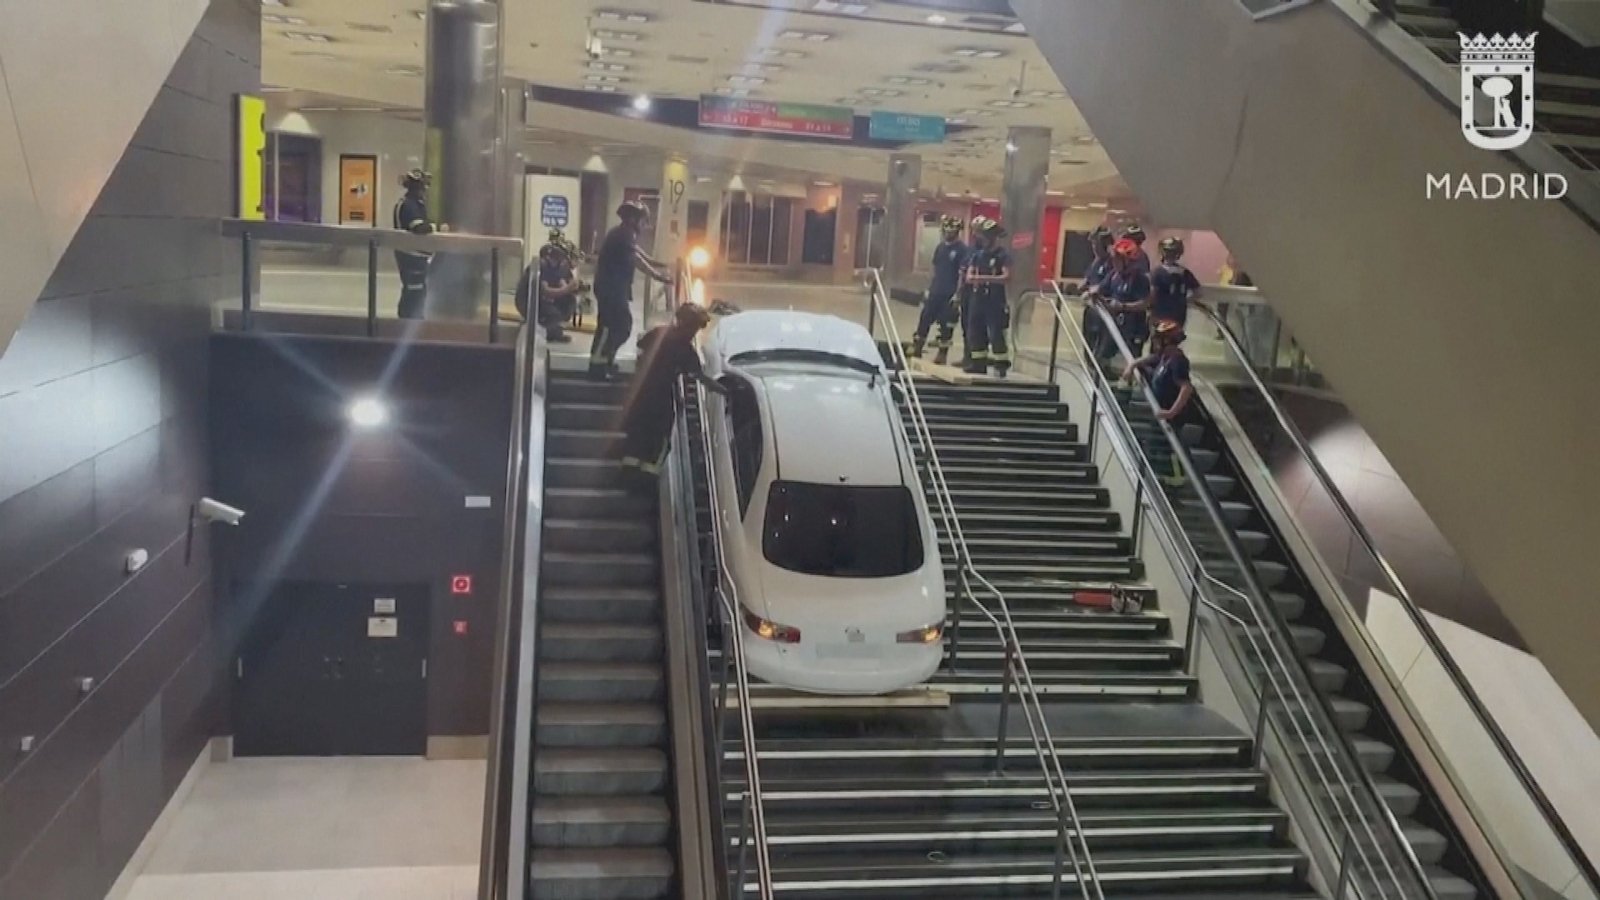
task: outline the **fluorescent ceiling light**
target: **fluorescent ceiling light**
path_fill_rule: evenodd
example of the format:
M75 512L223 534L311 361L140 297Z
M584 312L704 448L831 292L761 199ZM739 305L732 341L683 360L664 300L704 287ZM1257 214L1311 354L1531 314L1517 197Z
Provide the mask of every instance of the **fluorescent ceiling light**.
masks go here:
M757 55L766 58L793 59L803 59L808 56L804 51L782 48L766 47L757 51Z
M832 187L837 186L835 182L823 180L815 180L812 185L819 187Z
M777 34L780 39L819 42L832 40L833 34L828 32L813 31L796 29L788 29Z
M267 22L275 24L302 26L309 24L309 20L296 16L290 16L268 13L264 13L261 18Z
M851 15L861 15L868 11L870 4L860 2L843 2L843 0L815 0L812 11L822 13L833 13Z
M625 72L630 69L626 64L597 61L591 61L587 64L589 69L595 71L620 72Z
M1011 24L1002 29L1004 31L1008 33L1019 34L1026 34L1026 28L1025 24L1019 21Z
M947 18L943 15L935 13L927 16L926 20L929 24L940 25L947 23Z
M609 9L596 10L595 15L602 20L635 23L650 23L654 17L647 13L627 10Z
M729 75L727 80L730 84L738 86L756 86L765 84L767 82L766 78L759 76L737 75Z
M967 58L994 59L1005 56L1005 51L991 48L975 47L959 47L949 51L954 55Z
M1030 108L1033 104L1027 101L1013 100L993 100L988 105L992 107L1010 109L1017 109Z
M620 31L604 29L596 29L593 33L595 37L605 40L628 42L637 42L643 37L640 33L628 31Z
M419 66L402 65L390 67L386 71L387 74L411 77L420 77L423 73L423 69Z
M606 83L611 84L620 83L622 79L614 75L589 74L584 77L584 81L590 83Z
M904 92L896 89L872 88L864 88L859 91L863 96L888 97L894 97L903 96Z
M887 79L890 84L895 84L913 86L927 86L933 83L931 79L917 77L903 76L892 76Z
M633 50L626 48L608 47L603 49L604 55L620 58L632 58L635 54Z
M632 101L632 106L634 110L642 113L647 112L652 108L652 101L648 94L641 94L634 97Z
M717 87L714 92L719 95L740 98L745 98L751 96L752 92L744 88Z
M1108 208L1109 204L1105 202L1091 202L1087 205L1091 208L1102 209Z
M289 31L281 33L286 39L300 41L318 43L331 43L336 42L334 38L325 34L314 32L306 32Z
M952 118L947 118L947 124L952 125L963 125L967 123L967 119L959 117Z
M594 84L590 83L583 86L585 90L590 91L608 93L616 93L618 89L615 85L607 84Z

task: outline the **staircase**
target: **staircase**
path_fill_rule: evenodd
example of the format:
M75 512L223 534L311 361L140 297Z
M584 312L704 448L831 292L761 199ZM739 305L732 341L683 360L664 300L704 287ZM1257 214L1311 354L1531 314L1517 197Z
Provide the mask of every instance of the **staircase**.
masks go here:
M927 382L920 393L976 564L1005 592L1013 610L1103 888L1118 900L1158 896L1199 900L1311 900L1304 856L1287 841L1288 818L1272 804L1267 777L1252 764L1252 743L1225 720L1199 705L1172 632L1103 488L1054 389L1021 383L960 387ZM879 709L757 709L755 727L776 896L824 900L921 898L1051 898L1059 831L1045 779L1020 710L1012 703L1004 743L1000 741L1002 647L991 625L969 609L950 631L958 652L929 686L948 706L905 705L888 698ZM744 753L733 731L725 735L722 777L731 875L741 872L737 832L744 782ZM1087 611L1072 604L1071 580L1123 583L1146 598L1145 612L1126 616ZM1081 896L1070 863L1060 896ZM742 893L752 897L757 887L751 862ZM947 569L954 603L955 571Z
M1568 40L1562 44L1563 36L1553 28L1540 28L1535 83L1535 127L1558 152L1590 173L1590 177L1600 177L1600 65L1600 55L1583 52ZM1394 21L1447 64L1459 64L1460 48L1458 33L1489 33L1495 30L1491 24L1460 23L1447 5L1436 2L1396 3Z
M1375 691L1317 595L1251 489L1216 426L1206 417L1203 425L1185 426L1182 436L1242 548L1284 622L1333 721L1345 733L1356 756L1371 775L1378 792L1398 820L1405 837L1427 873L1440 900L1471 900L1478 894L1472 880L1480 877L1448 818L1430 792L1416 764L1378 700ZM1185 529L1211 571L1228 583L1239 585L1235 567L1206 512L1189 488L1169 489L1169 495ZM1171 472L1172 449L1158 428L1143 395L1122 392L1119 400L1157 473Z
M594 383L555 375L551 380L539 610L538 678L531 877L533 900L647 900L676 897L672 816L666 797L671 782L664 680L656 499L624 491L613 451L626 386Z

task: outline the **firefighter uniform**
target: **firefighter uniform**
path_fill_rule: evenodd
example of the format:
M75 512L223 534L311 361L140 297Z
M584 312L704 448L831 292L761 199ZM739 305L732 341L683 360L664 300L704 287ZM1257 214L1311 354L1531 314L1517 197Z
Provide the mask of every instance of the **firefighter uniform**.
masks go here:
M1012 357L1009 342L1010 313L1006 287L1003 283L981 283L973 286L972 300L973 308L970 314L971 340L967 372L979 373L993 367L996 376L1005 377L1011 365ZM998 276L1010 270L1012 263L1009 250L997 241L977 251L969 267L981 276Z
M430 253L397 249L394 253L402 287L396 315L404 319L419 319L424 317L428 274L431 258ZM427 173L413 169L401 180L407 192L395 205L393 213L393 228L415 234L432 234L436 229L429 217L424 195L429 179Z
M934 328L938 328L934 343L936 351L935 364L943 365L947 362L957 320L960 314L957 301L957 294L968 259L968 248L959 239L960 222L947 217L943 223L944 239L934 249L931 263L933 274L914 337L911 355L920 357Z

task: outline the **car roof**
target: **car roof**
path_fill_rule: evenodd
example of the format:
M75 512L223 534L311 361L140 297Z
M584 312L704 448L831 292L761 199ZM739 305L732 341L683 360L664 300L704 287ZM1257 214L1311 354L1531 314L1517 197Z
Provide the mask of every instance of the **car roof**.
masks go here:
M835 316L793 311L755 310L729 316L717 322L711 344L724 362L743 354L777 350L808 350L848 357L878 368L882 368L882 356L869 332L860 325Z
M902 485L906 483L899 456L901 425L886 406L888 386L884 377L872 378L864 373L785 363L770 363L740 369L762 384L777 454L778 478L789 481L866 486Z

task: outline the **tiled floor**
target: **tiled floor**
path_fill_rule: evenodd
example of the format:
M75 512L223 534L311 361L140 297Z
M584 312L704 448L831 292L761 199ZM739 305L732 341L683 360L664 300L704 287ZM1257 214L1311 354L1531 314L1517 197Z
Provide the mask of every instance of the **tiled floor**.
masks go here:
M481 761L430 761L406 758L319 758L315 759L244 759L208 766L135 883L127 900L465 900L475 896L485 767Z

